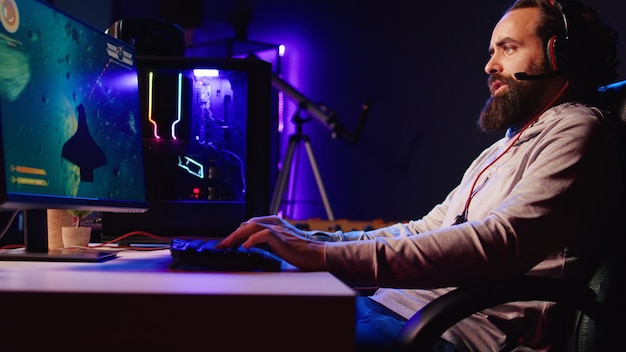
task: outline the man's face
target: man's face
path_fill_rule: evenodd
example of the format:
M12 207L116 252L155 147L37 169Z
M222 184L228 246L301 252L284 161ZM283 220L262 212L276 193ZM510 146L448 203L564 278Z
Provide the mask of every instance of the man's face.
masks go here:
M529 120L543 108L554 95L549 79L519 81L514 77L515 73L524 72L530 75L550 72L545 58L544 43L536 34L536 29L541 11L536 8L525 8L511 11L504 15L493 30L489 49L491 57L484 69L490 75L488 80L489 90L491 95L480 113L479 124L483 131L498 131L515 126L519 127Z

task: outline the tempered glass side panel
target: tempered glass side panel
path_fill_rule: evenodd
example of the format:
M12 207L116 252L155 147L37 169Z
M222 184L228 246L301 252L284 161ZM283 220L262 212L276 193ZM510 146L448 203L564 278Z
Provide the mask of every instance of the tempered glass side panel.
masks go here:
M106 215L103 219L103 235L108 240L129 231L142 230L165 236L198 235L220 236L227 233L248 217L267 214L269 210L270 177L271 103L271 64L257 59L173 58L139 57L138 64L142 119L142 133L144 138L146 165L146 181L150 210L146 213L129 216L121 214Z
M142 104L145 110L143 133L148 146L147 157L148 184L150 199L154 201L226 201L245 202L246 186L245 176L247 153L248 71L231 69L199 68L193 69L182 69L158 68L141 70L140 79L142 87Z

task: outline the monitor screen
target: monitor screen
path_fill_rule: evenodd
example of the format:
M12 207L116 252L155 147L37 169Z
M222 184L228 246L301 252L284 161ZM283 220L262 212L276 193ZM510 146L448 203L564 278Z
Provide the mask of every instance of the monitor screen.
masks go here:
M120 212L142 212L147 210L137 75L134 48L40 1L34 0L8 0L2 2L0 37L3 41L0 45L0 165L0 208L21 209L39 209L54 208Z

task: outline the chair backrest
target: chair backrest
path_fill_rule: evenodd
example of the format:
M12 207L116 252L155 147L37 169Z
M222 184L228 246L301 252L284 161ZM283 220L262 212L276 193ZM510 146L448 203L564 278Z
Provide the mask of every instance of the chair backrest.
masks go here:
M610 258L605 261L597 268L588 285L596 294L598 301L618 311L626 312L626 261L621 259L620 247ZM600 87L596 104L601 108L610 112L615 119L616 126L614 131L618 145L621 149L622 164L624 173L623 184L626 189L626 79L615 83ZM575 329L575 344L577 352L586 352L611 350L616 337L612 336L614 332L608 333L604 326L598 326L598 322L585 315L580 315ZM617 230L618 244L626 243L625 239L618 239L626 236L626 225Z

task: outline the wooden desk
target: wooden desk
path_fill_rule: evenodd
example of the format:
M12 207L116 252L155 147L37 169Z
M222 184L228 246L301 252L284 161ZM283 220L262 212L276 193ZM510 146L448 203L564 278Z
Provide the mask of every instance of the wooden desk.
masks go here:
M241 351L260 350L283 351L349 351L353 349L354 333L354 291L328 273L288 271L277 273L243 273L181 272L168 269L171 260L168 250L150 252L124 251L115 259L104 263L0 262L0 349L8 351L128 351Z

